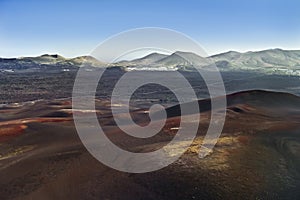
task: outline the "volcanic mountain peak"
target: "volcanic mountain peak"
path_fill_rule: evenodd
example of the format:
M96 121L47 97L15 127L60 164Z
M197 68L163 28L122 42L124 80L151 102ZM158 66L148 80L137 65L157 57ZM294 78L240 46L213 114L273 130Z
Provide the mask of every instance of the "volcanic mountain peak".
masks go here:
M105 64L99 61L91 56L81 56L73 58L64 58L64 57L57 54L42 54L44 55L33 57L22 57L10 59L0 59L0 69L5 71L9 70L13 71L24 70L31 71L42 70L44 71L48 69L53 70L65 71L67 70L68 71L73 68L75 69L81 66L101 67L105 65ZM64 69L67 68L69 69Z
M42 54L44 55L33 57L21 57L17 59L22 62L23 61L27 61L32 62L38 64L57 64L55 63L60 62L66 60L65 58L57 54Z
M78 56L80 57L76 57L74 58L68 59L68 61L73 63L74 64L78 65L85 64L89 64L93 66L100 66L98 67L103 66L106 64L102 62L91 56Z
M141 58L135 59L131 61L128 62L135 65L142 65L151 64L158 61L159 60L160 60L167 57L169 55L163 54L162 54L154 52L154 53L149 54Z
M161 59L168 56L169 55L164 54L160 54L160 53L155 52L150 54L149 54L141 58L137 59L134 60L147 59Z
M44 54L40 56L36 56L39 57L44 57L57 59L58 58L63 58L63 59L65 58L57 54Z
M155 62L161 65L172 66L177 66L182 65L186 66L193 65L204 65L208 63L207 60L208 62L207 58L202 57L192 52L187 52L177 51L175 52L169 56Z
M229 51L227 52L226 52L210 56L211 59L220 60L229 60L238 58L242 53L235 51Z

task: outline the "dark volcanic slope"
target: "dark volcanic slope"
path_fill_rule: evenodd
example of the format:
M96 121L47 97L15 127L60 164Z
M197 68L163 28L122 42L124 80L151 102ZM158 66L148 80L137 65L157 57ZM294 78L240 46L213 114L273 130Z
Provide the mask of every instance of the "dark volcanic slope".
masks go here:
M41 101L23 104L14 104L2 107L0 111L0 178L0 199L129 199L300 199L300 173L300 139L299 134L300 122L300 98L289 94L255 90L228 95L228 106L225 126L221 136L212 154L203 159L199 159L197 153L210 118L209 101L205 100L199 101L200 106L207 111L202 112L199 133L193 144L179 160L171 165L159 171L143 174L131 174L119 172L109 168L96 161L83 147L76 133L72 118L71 103L69 99L50 101ZM178 106L171 107L166 110L171 114L164 128L158 136L144 141L130 139L114 125L108 109L109 102L104 100L96 100L97 113L101 116L100 120L106 133L116 144L134 151L148 151L159 148L171 139L179 125ZM147 117L143 110L134 108L133 115L142 118ZM73 110L89 117L89 111ZM179 142L173 148L176 155L176 149L183 143Z
M243 110L237 108L239 105L250 106L258 108L266 112L271 112L274 114L283 114L283 115L292 113L300 109L300 97L291 94L280 92L269 91L257 90L252 90L250 91L245 91L231 94L227 95L227 106L228 108L237 112L243 112ZM211 103L210 99L206 99L202 100L198 100L198 104L201 112L205 112L211 110ZM168 117L180 116L180 105L176 105L166 109L167 113L168 113ZM189 114L194 114L193 112Z

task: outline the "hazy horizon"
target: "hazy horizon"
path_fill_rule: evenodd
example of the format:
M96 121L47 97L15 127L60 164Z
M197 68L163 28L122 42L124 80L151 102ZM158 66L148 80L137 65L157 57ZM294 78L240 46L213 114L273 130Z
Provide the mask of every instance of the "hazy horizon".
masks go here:
M171 53L168 53L156 51L150 51L147 53L143 53L139 54L139 52L136 54L130 54L127 58L125 55L124 59L118 60L118 62L123 61L129 61L142 58L154 53L162 54L166 55L170 55L176 52L186 52L188 51L183 51L179 50ZM69 59L82 56L92 56L88 54L78 55L77 55L73 57L68 57L58 53L53 52L49 53L50 52L46 53L34 55L21 56L11 57L4 57L0 55L0 58L14 58L33 57L37 57L45 55L58 55L63 57L67 59ZM257 52L268 50L272 50L279 49L285 51L289 51L300 50L300 48L298 49L285 49L274 47L276 48L272 48L266 49L256 50L240 51L230 50L222 52L219 52L215 54L210 54L207 56L214 56L219 54L226 53L232 51L240 53ZM197 54L195 52L188 52L189 53L193 53ZM100 59L99 61L101 61Z

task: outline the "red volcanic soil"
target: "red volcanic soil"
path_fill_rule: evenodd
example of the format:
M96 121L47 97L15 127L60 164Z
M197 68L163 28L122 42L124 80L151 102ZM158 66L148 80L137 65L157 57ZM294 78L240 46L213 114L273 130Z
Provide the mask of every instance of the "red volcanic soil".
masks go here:
M19 124L15 125L6 125L0 126L0 142L3 142L13 136L16 136L22 134L23 132L27 127L26 125L22 124Z
M17 136L23 133L27 126L26 124L30 123L39 122L37 123L56 122L61 122L70 121L73 119L69 118L25 118L27 119L14 120L2 122L0 122L0 142L2 142L12 138L13 136Z
M8 105L1 108L0 113L0 141L6 141L7 139L11 139L15 136L22 134L27 127L27 124L34 123L62 122L73 120L69 113L65 113L59 110L66 108L69 108L71 104L71 101L63 100L61 101L46 102L26 103L22 104L18 105L19 104Z
M228 105L225 126L217 144L210 155L200 160L197 154L210 120L210 100L202 100L198 102L201 108L201 118L198 134L190 148L179 160L165 168L157 171L143 174L134 174L119 172L104 165L91 156L82 144L74 126L69 100L41 101L14 107L1 108L0 117L0 199L18 199L22 200L37 199L150 199L174 200L179 199L299 199L300 175L300 139L299 135L300 125L300 98L289 94L261 91L249 91L228 95L227 99ZM163 147L175 135L180 123L180 113L178 105L167 108L168 118L165 126L160 133L153 137L145 139L132 138L121 131L116 125L107 106L109 102L105 100L97 100L96 107L99 121L108 138L122 148L135 152L148 152ZM140 124L145 124L149 118L140 108L132 111L132 115ZM75 110L83 115L90 116L90 111ZM183 143L179 142L173 148L174 152Z

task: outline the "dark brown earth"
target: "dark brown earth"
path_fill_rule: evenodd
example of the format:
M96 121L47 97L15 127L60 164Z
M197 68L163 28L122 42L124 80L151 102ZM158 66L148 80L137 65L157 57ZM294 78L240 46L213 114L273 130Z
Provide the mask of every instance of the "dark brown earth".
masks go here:
M143 174L133 174L116 171L104 165L92 157L82 144L76 132L72 116L71 99L62 99L50 101L38 101L19 104L9 104L0 108L0 199L111 199L284 199L300 199L300 193L300 139L299 135L300 125L300 98L291 94L262 91L249 91L227 95L228 105L225 126L216 146L210 155L202 159L198 158L198 151L210 119L210 105L209 100L198 101L202 111L199 132L193 144L179 160L167 167L157 171ZM159 135L144 141L129 139L114 123L110 113L108 100L100 99L95 102L97 111L100 118L100 122L108 137L119 146L135 151L147 151L160 148L170 140L175 134L180 121L178 106L167 108L169 118L164 128ZM141 123L147 121L148 117L140 108L133 108L132 115ZM84 116L90 113L76 110Z

